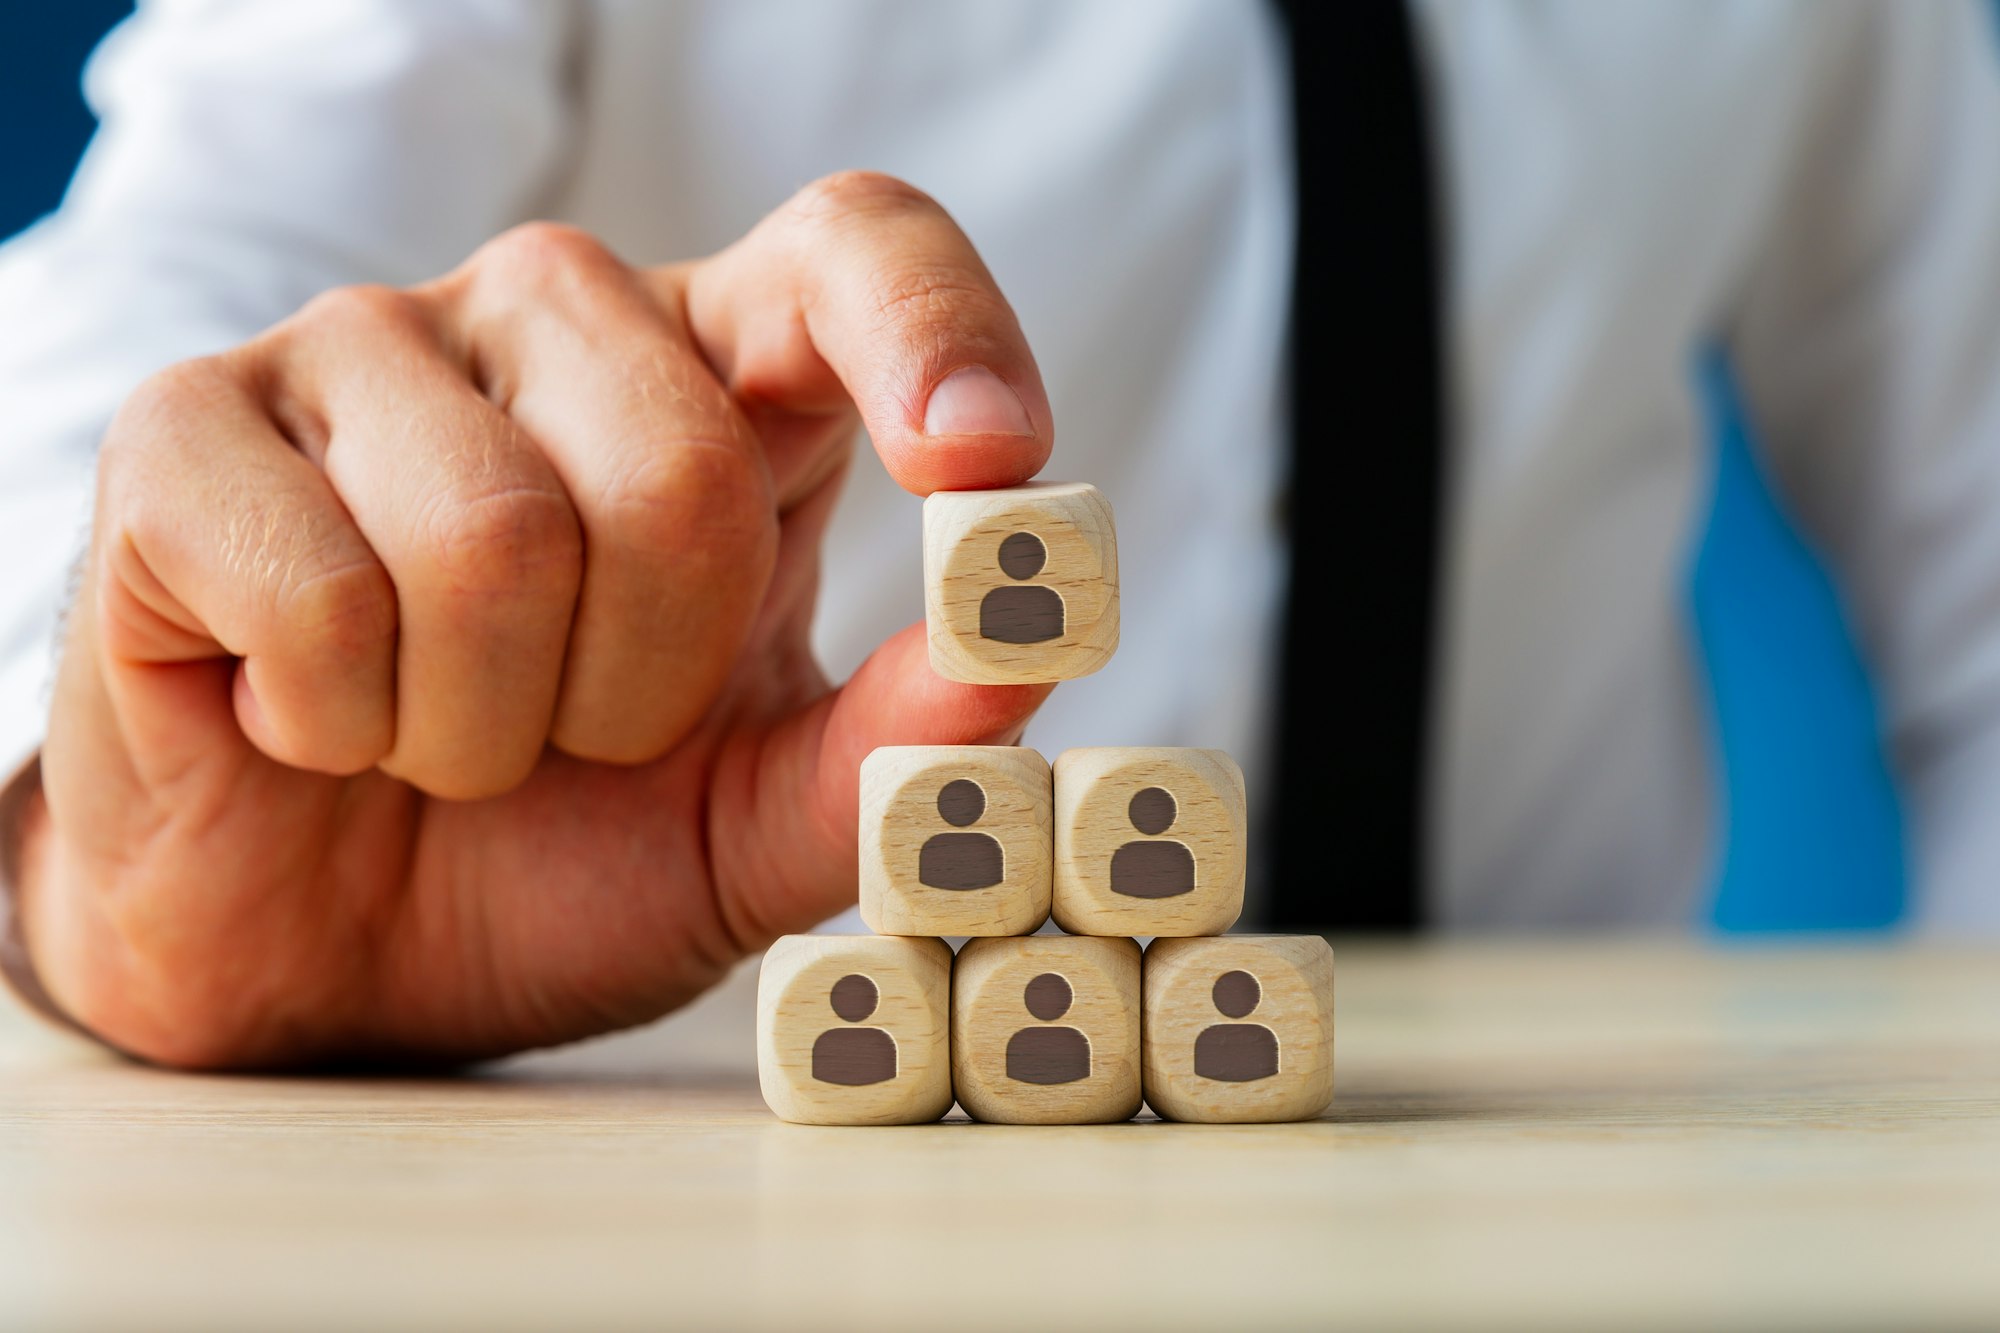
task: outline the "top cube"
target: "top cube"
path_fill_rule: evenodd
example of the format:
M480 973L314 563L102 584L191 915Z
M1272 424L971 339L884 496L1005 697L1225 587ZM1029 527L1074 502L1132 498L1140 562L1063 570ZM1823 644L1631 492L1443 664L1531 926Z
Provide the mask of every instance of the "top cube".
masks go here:
M928 639L932 667L948 680L987 684L1042 683L1081 677L1101 669L1114 653L1119 638L1119 593L1115 529L1110 507L1095 487L1082 483L1035 483L1007 490L935 492L924 502L924 561Z

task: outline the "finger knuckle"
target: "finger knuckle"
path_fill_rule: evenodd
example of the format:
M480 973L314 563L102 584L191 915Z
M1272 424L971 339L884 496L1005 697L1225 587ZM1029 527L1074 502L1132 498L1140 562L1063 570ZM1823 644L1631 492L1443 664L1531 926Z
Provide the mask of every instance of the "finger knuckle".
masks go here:
M298 328L310 329L326 336L368 337L386 333L424 333L429 327L422 301L412 293L382 284L358 284L328 289L309 300L289 323Z
M976 327L998 316L999 303L990 289L961 269L943 266L899 266L878 270L869 286L870 308L878 323L914 330L935 329L941 342L970 325Z
M367 559L305 574L286 582L277 613L282 633L310 646L312 652L342 660L364 659L379 653L393 643L399 630L396 590L388 572L378 561Z
M520 486L441 504L431 520L431 548L446 591L469 595L533 595L573 586L581 572L582 542L577 519L565 495L535 486Z
M643 463L616 476L601 493L599 522L608 539L625 548L651 554L697 554L739 561L776 540L776 518L768 473L757 455L739 446L721 441L686 439L650 453Z
M146 378L128 395L114 417L104 441L100 457L121 464L139 447L164 435L178 434L187 424L213 412L241 390L216 357L189 360L165 368Z
M899 178L883 173L864 170L844 170L820 178L801 189L792 200L793 212L807 223L840 223L857 216L939 210L939 206L929 195Z
M475 257L473 267L480 280L533 291L562 291L590 282L606 274L623 270L623 265L599 239L583 229L560 223L537 221L515 226L487 243Z
M177 456L191 441L200 438L202 424L223 412L231 399L243 393L240 386L216 358L203 358L173 365L148 377L125 398L101 441L97 461L97 520L100 531L109 526L128 530L159 504L167 482L178 469Z

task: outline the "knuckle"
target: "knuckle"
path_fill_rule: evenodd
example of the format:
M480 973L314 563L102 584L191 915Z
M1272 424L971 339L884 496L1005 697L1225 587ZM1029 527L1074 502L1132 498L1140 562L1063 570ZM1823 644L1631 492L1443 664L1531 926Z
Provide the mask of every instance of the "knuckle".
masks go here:
M1013 314L984 267L947 212L929 196L901 179L875 172L845 171L816 180L794 196L786 216L794 226L793 249L821 261L830 253L847 257L840 276L846 293L879 326L892 326L921 335L929 330L945 342L961 335L967 323L1005 328ZM884 228L901 228L911 241L897 245Z
M426 332L428 324L422 301L411 293L382 284L359 284L328 289L309 300L289 322L332 335L390 332Z
M926 210L938 208L932 197L907 182L885 173L865 170L843 170L821 177L802 188L794 198L794 207L807 217L840 216L859 212Z
M431 519L430 547L446 590L473 596L535 594L573 587L582 570L582 542L578 521L565 495L538 487L520 486L442 505Z
M218 357L186 361L154 373L132 391L115 414L101 442L97 462L97 525L100 532L115 529L131 533L156 511L180 470L180 458L187 447L201 437L203 423L225 412L245 391Z
M963 270L941 266L901 266L876 272L870 285L871 309L879 323L939 329L940 334L963 327L969 317L977 321L990 320L1000 314L1000 303L992 291Z
M101 454L115 464L124 462L138 446L161 437L179 434L188 421L215 412L242 390L217 357L205 357L174 364L147 377L126 397L108 429Z
M622 547L650 554L699 552L740 557L744 549L775 538L776 519L768 474L759 457L747 450L721 441L680 440L650 454L642 463L617 475L601 492L597 524L608 540Z
M369 657L393 643L398 633L399 617L395 586L385 568L372 558L331 569L318 571L292 581L283 590L277 616L283 634L312 645L312 651L346 660Z
M485 244L474 257L473 269L480 278L538 291L569 289L610 271L622 271L623 266L603 243L587 231L565 224L539 221L517 225Z

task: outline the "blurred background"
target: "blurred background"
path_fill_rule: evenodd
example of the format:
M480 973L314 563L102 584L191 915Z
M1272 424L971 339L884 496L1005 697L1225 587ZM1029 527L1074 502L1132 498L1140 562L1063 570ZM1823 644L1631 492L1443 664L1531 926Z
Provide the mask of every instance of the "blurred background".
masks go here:
M1721 803L1709 920L1720 933L1885 929L1901 920L1909 871L1901 810L1883 751L1868 673L1846 628L1841 607L1821 566L1765 483L1753 428L1739 409L1726 360L1712 353L1698 369L1705 393L1712 465L1710 510L1686 571L1685 604L1698 638L1708 688ZM0 46L0 239L13 234L55 207L94 124L80 90L80 70L98 39L132 9L111 0L12 5L6 43Z

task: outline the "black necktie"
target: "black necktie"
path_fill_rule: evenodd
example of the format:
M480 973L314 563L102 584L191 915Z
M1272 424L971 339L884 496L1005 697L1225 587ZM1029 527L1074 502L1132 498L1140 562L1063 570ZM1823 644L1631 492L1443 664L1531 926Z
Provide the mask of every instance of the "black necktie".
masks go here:
M1438 321L1439 287L1430 135L1411 17L1399 0L1280 0L1289 31L1296 140L1298 228L1291 323L1292 447L1288 511L1291 553L1275 787L1266 799L1278 819L1268 898L1272 925L1297 929L1410 930L1422 923L1422 783L1430 670L1443 430Z

